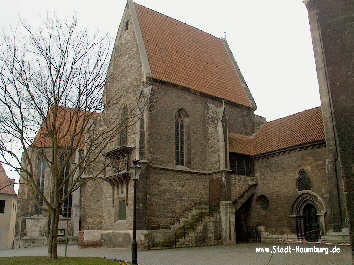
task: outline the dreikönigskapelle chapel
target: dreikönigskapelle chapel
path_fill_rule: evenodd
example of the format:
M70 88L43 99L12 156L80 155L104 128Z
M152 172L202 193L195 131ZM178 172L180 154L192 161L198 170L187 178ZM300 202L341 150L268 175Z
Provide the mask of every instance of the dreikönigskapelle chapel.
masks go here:
M346 204L342 182L333 175L327 165L329 151L326 147L325 122L320 107L311 109L269 122L254 114L256 104L228 45L227 41L128 0L117 34L108 73L104 96L105 102L118 93L124 94L118 107L106 106L104 112L98 119L98 124L108 123L113 119L122 119L137 102L138 95L143 93L151 103L144 106L143 115L136 125L125 132L121 132L102 155L102 159L110 159L111 165L102 175L102 181L89 182L73 193L61 216L59 227L84 246L129 247L131 242L133 210L133 184L130 168L132 161L138 159L141 167L140 176L137 182L137 224L139 245L148 248L164 246L196 246L246 242L254 240L271 241L283 238L299 238L311 241L325 240L348 241L349 237ZM31 197L25 187L21 187L19 197L20 205L17 236L18 246L24 246L45 244L47 218L43 211L29 202ZM39 183L44 190L49 189L48 172L44 161L38 158Z

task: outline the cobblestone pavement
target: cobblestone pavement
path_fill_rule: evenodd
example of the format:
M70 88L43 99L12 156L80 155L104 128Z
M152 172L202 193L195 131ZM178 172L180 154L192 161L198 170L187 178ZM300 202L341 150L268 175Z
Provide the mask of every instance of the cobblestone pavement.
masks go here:
M211 264L236 265L352 265L352 255L351 248L342 246L337 247L337 252L339 248L340 253L331 253L335 246L316 245L317 248L325 248L329 250L328 254L323 253L300 253L299 251L304 251L305 247L313 249L313 245L277 244L237 244L239 245L195 248L189 248L143 251L138 251L138 263L141 265L207 265ZM68 256L81 256L100 257L115 258L129 260L131 259L131 253L129 249L116 249L98 248L80 249L75 246L68 246ZM47 248L41 248L15 249L0 250L0 257L23 256L45 256L47 252ZM276 253L256 253L256 248L268 248L270 252L276 247ZM64 246L59 246L58 254L64 257ZM287 246L291 246L291 253L279 253L280 250L285 251Z

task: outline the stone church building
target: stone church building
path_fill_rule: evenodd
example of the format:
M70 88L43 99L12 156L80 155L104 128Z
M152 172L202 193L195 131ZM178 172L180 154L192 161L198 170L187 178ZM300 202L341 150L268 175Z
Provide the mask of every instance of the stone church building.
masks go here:
M102 173L102 182L88 182L73 194L69 214L64 217L70 221L70 235L77 237L81 246L101 246L114 247L129 246L132 232L133 202L133 183L131 170L132 160L138 160L141 169L137 183L137 219L138 243L147 248L166 246L195 246L255 241L261 236L262 241L290 238L312 241L324 240L347 241L349 236L345 197L342 181L329 173L328 156L324 126L326 122L319 107L311 109L269 122L255 114L256 104L228 45L227 41L128 0L119 28L111 58L103 100L107 104L97 124L103 125L115 119L123 120L139 109L141 116L136 125L119 133L102 155L102 159L109 160L111 166ZM21 231L23 237L34 238L42 236L33 232L29 225L36 218L46 218L29 210L21 218L23 224L28 223ZM120 101L119 107L108 104L114 97ZM140 104L140 95L144 95L148 104Z

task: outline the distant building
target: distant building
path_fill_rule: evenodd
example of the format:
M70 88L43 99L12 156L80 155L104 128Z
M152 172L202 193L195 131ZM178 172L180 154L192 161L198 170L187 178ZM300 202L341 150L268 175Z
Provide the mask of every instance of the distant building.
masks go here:
M0 248L12 248L14 243L15 229L16 220L17 204L17 195L14 190L14 184L15 180L8 178L5 171L3 167L0 162Z
M31 185L26 184L31 182L23 170L20 177L20 185L18 194L19 209L17 218L16 237L16 242L15 247L24 247L39 246L47 244L48 226L48 212L47 207L44 201ZM28 155L34 168L34 179L38 187L45 197L50 201L50 194L53 192L54 180L51 173L50 165L46 159L51 157L52 146L51 139L48 135L45 123L44 121L34 140L33 144L28 148ZM58 227L60 236L58 237L68 236L70 242L79 230L80 206L80 191L74 191L66 200L62 206L60 214ZM71 121L78 119L78 129L81 125L90 112L76 112L70 108L58 107L58 116L56 121L60 126L65 136L60 137L58 143L59 163L63 164L65 153L69 147L72 134L74 129L72 125L69 133L65 133ZM78 160L84 148L84 135L79 139L78 151L72 156L72 160L67 163L62 172L64 178L68 175L70 170ZM22 168L29 168L30 164L24 156L22 159ZM70 179L62 191L64 195L68 190ZM92 113L92 119L96 119L98 115L97 113ZM51 109L47 117L51 117Z

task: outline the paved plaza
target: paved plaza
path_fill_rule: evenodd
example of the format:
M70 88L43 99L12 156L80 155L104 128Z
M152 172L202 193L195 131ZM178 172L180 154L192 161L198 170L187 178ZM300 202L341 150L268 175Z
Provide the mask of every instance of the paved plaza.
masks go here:
M185 248L160 250L138 251L138 263L141 265L210 265L220 264L227 265L352 265L352 256L351 248L347 246L339 246L333 250L334 246L316 245L317 251L322 247L322 253L300 253L313 248L313 245L299 245L291 244L287 245L277 244L237 244L239 245L193 248ZM80 249L76 246L69 246L67 254L74 257L79 256L116 258L119 259L131 260L131 253L129 249L85 248L87 249ZM45 256L47 252L47 248L40 248L16 249L0 250L0 262L2 257L21 256ZM260 253L256 253L257 248L269 249L269 253ZM64 246L59 246L59 256L64 256ZM289 245L291 249L291 253L280 253L280 251L285 252L289 252ZM328 248L328 254L324 253ZM273 249L274 254L270 253Z

